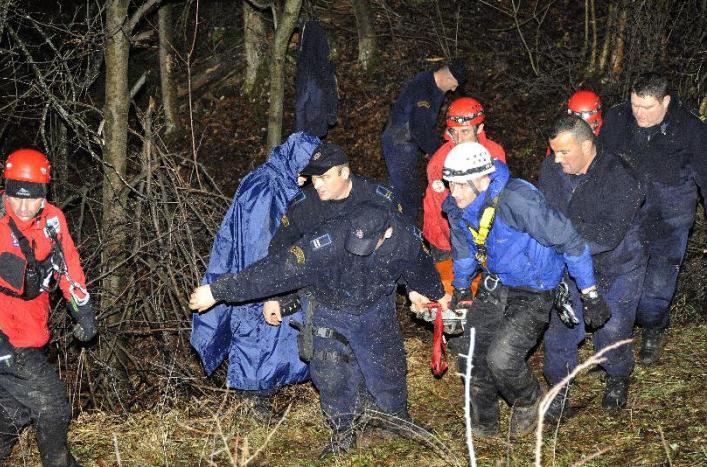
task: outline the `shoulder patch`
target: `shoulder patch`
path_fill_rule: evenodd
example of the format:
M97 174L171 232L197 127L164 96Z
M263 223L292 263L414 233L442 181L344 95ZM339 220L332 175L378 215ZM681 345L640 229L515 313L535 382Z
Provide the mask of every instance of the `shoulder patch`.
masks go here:
M289 219L285 213L281 218L281 225L286 228L289 227L290 224Z
M331 244L332 242L330 235L327 233L316 238L311 241L310 242L310 246L311 244L313 250L315 251L327 246Z
M306 196L304 192L302 191L300 191L292 200L290 204L290 205L294 205L298 204L306 199Z
M376 194L382 197L387 199L388 201L392 201L393 195L393 191L388 188L382 185L377 185L376 190Z
M293 245L289 250L294 256L297 264L304 264L305 262L305 255L303 249L297 245Z
M421 100L416 103L416 106L420 108L425 108L429 109L431 107L430 102L425 100Z

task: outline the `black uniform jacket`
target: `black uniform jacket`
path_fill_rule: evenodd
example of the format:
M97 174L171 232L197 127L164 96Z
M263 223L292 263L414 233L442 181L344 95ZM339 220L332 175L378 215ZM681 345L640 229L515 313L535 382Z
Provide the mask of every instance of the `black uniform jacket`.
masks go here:
M369 256L360 256L349 253L344 246L351 225L342 217L333 219L322 226L317 232L307 235L288 248L274 252L237 274L225 274L211 285L212 294L217 301L237 302L248 301L309 287L316 301L327 308L338 309L351 314L360 314L385 296L394 294L398 280L402 279L410 290L416 291L433 300L439 299L445 294L440 279L429 254L423 246L421 232L398 215L392 215L393 235Z
M380 182L355 175L351 175L352 187L349 196L345 199L341 200L321 201L316 191L312 185L307 186L291 201L285 214L282 218L279 227L270 243L268 253L273 253L291 246L305 235L314 232L326 222L336 217L347 214L351 208L364 201L372 201L394 210L401 210L400 205L395 199L391 190Z
M600 143L597 147L597 153L586 174L572 175L563 173L560 165L554 162L551 157L546 158L541 166L539 186L551 207L568 217L575 228L590 246L597 280L635 269L645 258L638 214L645 197L644 190L635 173L623 160L604 150Z
M600 137L604 147L619 156L625 157L642 177L668 185L697 182L704 196L707 185L707 126L688 110L676 95L673 95L665 117L661 123L649 128L639 128L631 110L630 101L613 107L606 114Z

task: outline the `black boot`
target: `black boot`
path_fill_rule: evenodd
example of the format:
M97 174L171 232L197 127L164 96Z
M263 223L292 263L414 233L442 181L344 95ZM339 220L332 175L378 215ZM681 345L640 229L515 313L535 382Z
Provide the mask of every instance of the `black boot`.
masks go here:
M665 329L647 328L643 330L643 336L642 343L639 355L639 358L642 364L647 365L651 365L659 361L664 338Z
M542 397L538 397L532 404L525 406L514 406L512 412L510 422L510 432L512 437L519 437L527 435L533 432L537 425L539 405Z
M619 377L607 376L604 394L602 401L602 407L606 410L612 411L625 408L627 404L629 381L629 377Z
M564 388L551 402L544 416L545 421L556 423L562 419L566 419L570 417L572 413L569 401L569 389Z
M498 400L495 391L489 387L485 386L472 385L470 389L471 393L471 429L473 434L480 438L489 437L499 434L499 417Z

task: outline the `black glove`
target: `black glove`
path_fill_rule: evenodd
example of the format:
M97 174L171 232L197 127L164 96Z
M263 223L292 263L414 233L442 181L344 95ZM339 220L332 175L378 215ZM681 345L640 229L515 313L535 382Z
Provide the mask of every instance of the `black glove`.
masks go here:
M451 309L454 311L461 302L471 302L473 299L470 288L461 289L455 288L453 292L452 297L450 304Z
M611 318L611 311L605 300L595 291L582 295L584 318L585 323L589 328L596 329L600 328Z
M11 368L15 361L15 348L10 342L9 338L0 330L0 374L3 370Z
M82 305L76 305L74 301L72 300L67 303L67 307L71 315L77 323L73 330L74 337L82 342L87 342L93 339L97 333L97 326L95 313L93 312L90 300Z

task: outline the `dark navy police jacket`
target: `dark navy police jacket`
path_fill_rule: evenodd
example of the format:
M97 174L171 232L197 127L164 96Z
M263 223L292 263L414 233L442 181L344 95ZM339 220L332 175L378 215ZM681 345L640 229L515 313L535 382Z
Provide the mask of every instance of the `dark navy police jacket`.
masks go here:
M304 26L302 33L302 41L297 66L295 117L295 131L303 131L322 138L328 133L328 127L336 124L338 109L338 95L334 64L330 59L330 49L326 36L326 32L320 23L316 21L308 21Z
M400 210L399 204L395 200L391 190L377 181L351 174L352 186L349 196L345 199L337 200L321 201L315 189L311 184L305 187L291 202L286 213L282 218L278 229L271 241L268 252L272 253L290 246L299 240L305 235L313 232L330 219L346 214L355 206L364 201L371 201L393 210Z
M660 239L670 235L674 229L689 229L693 223L697 194L695 185L699 186L703 196L707 190L707 126L688 110L677 95L673 95L663 122L650 128L639 128L632 113L629 101L613 107L606 113L599 139L606 149L625 159L646 182L646 205L642 213L642 224L648 239Z
M436 85L433 71L427 71L415 75L406 85L404 89L392 107L387 127L385 131L391 135L396 143L415 142L424 153L432 155L442 143L436 131L436 125L437 117L445 95Z
M275 252L237 274L222 276L210 285L215 300L230 302L239 302L257 299L308 287L317 303L329 309L337 310L354 315L360 314L387 296L393 298L398 279L402 279L410 290L414 290L433 300L440 299L445 293L430 256L423 247L421 232L398 215L392 215L393 236L383 243L381 247L369 256L359 256L350 253L343 247L350 228L344 217L332 219L315 232L306 236L286 249Z
M645 196L642 186L633 171L621 159L606 151L598 143L597 153L586 174L570 175L564 173L559 164L555 163L551 157L545 159L540 169L539 186L551 207L568 217L590 248L597 280L601 281L610 280L620 274L633 270L646 261L641 234L638 214Z

